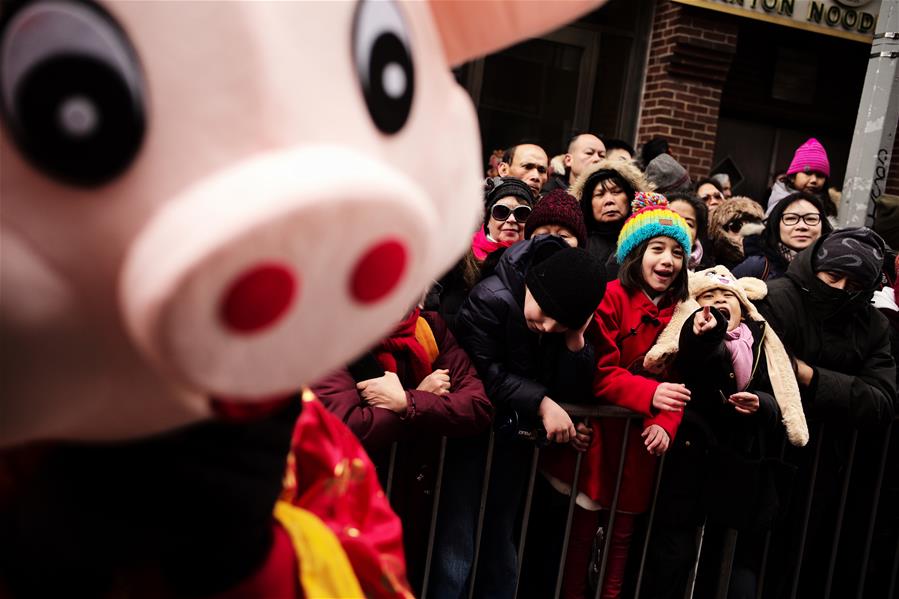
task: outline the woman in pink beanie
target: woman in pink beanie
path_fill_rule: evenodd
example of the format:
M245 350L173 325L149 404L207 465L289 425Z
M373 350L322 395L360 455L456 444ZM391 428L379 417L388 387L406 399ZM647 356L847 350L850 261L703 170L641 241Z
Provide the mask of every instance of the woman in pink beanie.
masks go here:
M767 205L766 216L770 214L774 207L786 196L796 192L801 191L819 196L824 205L827 216L836 216L836 207L826 193L827 183L830 176L830 166L827 154L824 148L816 138L810 138L796 150L784 177L775 182Z

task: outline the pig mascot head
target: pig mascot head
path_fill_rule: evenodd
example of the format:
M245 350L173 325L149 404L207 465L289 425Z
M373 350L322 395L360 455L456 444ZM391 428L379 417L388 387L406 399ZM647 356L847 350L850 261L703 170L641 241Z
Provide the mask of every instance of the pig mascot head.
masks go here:
M475 114L465 92L455 84L449 67L555 27L592 8L594 2L400 2L375 0L302 2L99 2L88 0L7 0L0 5L0 199L0 456L46 441L81 443L42 478L56 480L56 490L31 492L22 516L6 518L36 557L56 547L46 565L15 548L4 554L36 569L22 580L65 582L126 552L179 551L169 560L188 571L197 557L227 542L190 543L237 521L228 509L256 505L258 520L239 521L244 533L270 518L291 429L256 421L253 440L286 439L270 448L279 458L266 468L267 491L224 502L242 488L207 475L207 468L247 459L241 431L212 429L215 414L275 404L382 337L430 283L458 259L480 217L479 146ZM242 542L209 561L212 573L238 580L249 566L240 562ZM90 483L72 472L80 463L92 463ZM94 489L90 496L59 498L80 486ZM177 429L179 435L152 446L154 435ZM187 531L189 519L205 518L203 532ZM119 497L105 485L120 476ZM177 530L178 543L155 533ZM207 459L192 471L185 462ZM191 517L174 514L186 504Z
M212 415L216 402L251 402L279 397L346 360L383 335L426 286L460 256L479 217L479 147L475 114L465 92L455 84L449 67L560 23L589 7L582 3L483 3L359 1L355 2L94 2L78 0L3 2L0 47L2 198L0 447L35 439L121 439L163 430Z

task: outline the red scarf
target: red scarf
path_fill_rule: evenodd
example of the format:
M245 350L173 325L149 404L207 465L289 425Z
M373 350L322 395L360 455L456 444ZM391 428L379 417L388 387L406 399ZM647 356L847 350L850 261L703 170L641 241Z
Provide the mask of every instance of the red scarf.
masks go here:
M415 336L416 327L420 314L420 309L416 308L402 321L390 336L382 341L372 352L386 370L396 373L398 360L405 360L408 367L408 373L413 378L416 385L432 372L432 365L428 353Z
M482 226L473 236L471 248L476 259L483 262L487 255L500 248L509 247L515 243L510 241L506 242L500 242L489 239L486 234Z

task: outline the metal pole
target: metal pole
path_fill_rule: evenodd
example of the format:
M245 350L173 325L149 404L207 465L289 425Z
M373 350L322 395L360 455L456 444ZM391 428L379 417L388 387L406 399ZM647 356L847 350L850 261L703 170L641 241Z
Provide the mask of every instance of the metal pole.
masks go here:
M824 426L822 422L818 429L817 444L812 468L802 524L798 552L796 558L796 565L790 593L790 599L796 599L800 582L800 578L808 530L809 521L814 495L816 480L824 439Z
M578 484L583 454L582 452L577 452L569 499L569 503L567 513L559 564L559 569L554 592L554 599L559 599L563 582L565 565L567 558L567 554L578 490Z
M847 166L838 217L839 227L862 226L871 223L874 203L884 192L899 114L899 83L897 79L899 60L899 2L886 0L881 3L876 31L873 42Z
M470 573L468 595L468 599L473 599L475 591L475 585L480 554L480 547L484 524L485 513L489 490L489 485L491 473L495 440L495 431L491 428L489 436L485 465L477 524L475 533L474 550L472 565Z
M885 431L879 470L873 495L873 501L871 509L871 517L867 531L865 545L859 579L856 599L862 599L873 538L882 486L889 450L891 431L895 425L895 421Z
M634 594L635 599L639 599L641 591L645 565L650 541L652 533L656 508L661 480L665 464L666 453L661 456L654 487L653 497L649 514L638 573Z
M719 569L719 576L717 584L716 599L726 599L728 596L729 587L732 574L737 541L738 537L738 532L733 529L726 529L725 534L722 552L722 559Z
M398 442L394 441L391 446L388 466L386 496L389 502L391 500L394 480L397 456Z
M432 564L437 522L439 511L443 477L447 446L447 437L443 436L441 439L438 462L438 469L436 477L430 524L429 528L425 566L423 578L421 599L426 599L429 579Z
M837 558L844 517L854 463L856 449L858 436L858 429L853 429L850 445L850 449L838 510L836 524L826 579L824 595L824 599L829 599L831 593L834 574L837 564Z
M623 438L614 492L606 532L606 536L602 553L596 592L593 599L599 599L601 595L606 573L609 551L611 546L618 505L627 453L628 443L628 437L631 425L631 418L627 418L624 425Z
M515 586L513 597L517 598L519 588L522 566L531 511L538 464L540 452L540 448L535 444L533 451L531 467L524 508L517 557Z

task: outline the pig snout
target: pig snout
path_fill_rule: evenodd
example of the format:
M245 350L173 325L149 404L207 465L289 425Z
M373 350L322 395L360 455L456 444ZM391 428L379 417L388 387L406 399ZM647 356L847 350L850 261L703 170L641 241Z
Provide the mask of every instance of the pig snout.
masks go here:
M138 235L127 253L120 281L120 302L127 328L136 345L157 368L192 389L212 395L248 400L293 391L364 350L371 341L387 333L411 306L429 281L425 268L430 240L437 236L438 220L424 190L392 167L342 147L317 147L265 155L210 175L164 203Z

